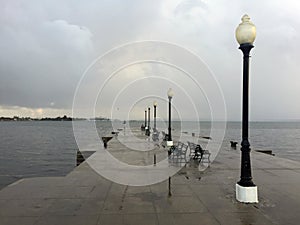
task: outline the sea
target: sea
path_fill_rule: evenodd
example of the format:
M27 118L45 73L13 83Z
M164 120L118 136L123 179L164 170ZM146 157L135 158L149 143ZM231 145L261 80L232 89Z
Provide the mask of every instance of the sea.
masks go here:
M73 131L72 121L0 121L0 189L20 179L30 177L57 176L64 176L74 169L77 164L77 152L78 148ZM272 150L276 157L280 157L295 160L300 162L300 122L250 122L249 127L249 138L252 150ZM122 121L113 122L107 121L78 121L84 130L87 124L95 122L99 136L110 134L118 127L122 129L125 125L127 130L131 127L141 127L142 121L133 121L126 123ZM208 121L200 122L187 121L183 122L177 121L173 121L171 127L175 130L186 133L191 133L200 132L196 135L209 136L212 127L212 123ZM241 122L227 122L222 146L230 150L230 141L237 141L239 144L241 140ZM166 124L158 122L157 128L166 131Z

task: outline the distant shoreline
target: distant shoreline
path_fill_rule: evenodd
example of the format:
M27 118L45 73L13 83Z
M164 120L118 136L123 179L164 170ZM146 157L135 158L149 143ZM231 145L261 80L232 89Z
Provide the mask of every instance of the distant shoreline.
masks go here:
M6 117L4 116L0 117L0 122L5 121L123 121L116 119L112 120L108 118L103 117L89 118L74 118L64 115L63 117L57 116L59 117L45 117L41 118L21 117L16 116L12 117ZM207 120L179 120L175 119L171 122L190 122L211 123L211 122L218 123L241 123L242 121L235 120L221 121L217 120L213 121ZM259 120L249 121L249 123L300 123L300 119L289 119L285 120ZM143 120L130 120L126 122L139 122L143 123L145 121Z
M77 118L67 117L65 114L63 117L57 116L59 117L46 117L40 118L22 117L15 116L13 117L0 117L0 121L77 121L86 120L103 121L110 121L110 119L106 118L99 117L89 119L83 118Z

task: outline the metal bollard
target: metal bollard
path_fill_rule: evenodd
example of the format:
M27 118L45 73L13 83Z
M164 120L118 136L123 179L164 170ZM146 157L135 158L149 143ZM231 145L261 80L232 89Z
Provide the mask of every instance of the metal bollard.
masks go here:
M156 154L154 154L154 166L156 166Z
M113 137L109 136L105 137L102 137L103 145L104 143L104 148L107 148L107 144L109 140L110 141Z
M169 191L168 196L171 197L172 196L171 189L171 177L169 177Z

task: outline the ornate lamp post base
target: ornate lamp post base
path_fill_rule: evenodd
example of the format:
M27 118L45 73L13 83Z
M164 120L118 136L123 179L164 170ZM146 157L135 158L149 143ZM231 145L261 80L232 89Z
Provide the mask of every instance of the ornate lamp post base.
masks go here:
M167 147L169 147L173 146L173 141L167 141Z
M240 186L239 184L236 184L236 198L239 202L248 203L258 203L258 195L257 186L247 187Z

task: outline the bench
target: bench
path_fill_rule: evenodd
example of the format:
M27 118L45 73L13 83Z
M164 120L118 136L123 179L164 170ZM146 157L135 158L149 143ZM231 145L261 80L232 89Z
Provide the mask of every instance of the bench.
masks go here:
M182 162L183 159L185 163L186 161L187 163L186 154L188 149L188 145L185 144L181 142L178 142L177 145L171 147L169 153L169 158L174 160Z
M168 139L168 134L167 134L163 131L162 130L163 141L167 141Z
M206 162L210 163L210 157L211 153L207 150L204 150L201 146L200 144L196 144L191 142L188 142L188 145L190 149L190 158L196 159L200 161L198 162L204 162L205 159L206 161Z
M159 140L159 136L160 132L156 131L154 131L152 135L152 140L154 141L158 141Z

